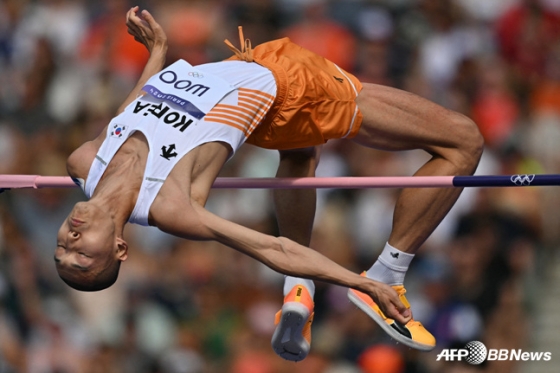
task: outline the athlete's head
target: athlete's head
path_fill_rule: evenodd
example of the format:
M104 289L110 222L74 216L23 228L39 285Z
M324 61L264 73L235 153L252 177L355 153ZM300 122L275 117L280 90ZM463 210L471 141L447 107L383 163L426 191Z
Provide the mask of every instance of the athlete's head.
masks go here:
M104 289L112 285L117 280L121 262L126 260L128 247L125 241L117 235L114 222L108 213L94 204L87 202L81 202L76 204L59 229L54 258L57 270L62 280L72 288L83 291L96 291Z

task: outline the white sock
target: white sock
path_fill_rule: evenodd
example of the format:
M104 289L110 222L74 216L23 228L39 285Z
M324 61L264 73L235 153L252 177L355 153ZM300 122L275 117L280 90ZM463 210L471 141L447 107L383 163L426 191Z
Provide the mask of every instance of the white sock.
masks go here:
M302 278L298 278L289 276L285 276L285 279L283 291L284 296L288 295L288 294L295 286L300 285L304 286L308 291L312 299L314 297L315 287L314 282L311 280Z
M385 247L372 267L366 272L366 276L371 279L390 285L402 285L410 263L414 257L414 254L410 254L399 250L386 243Z

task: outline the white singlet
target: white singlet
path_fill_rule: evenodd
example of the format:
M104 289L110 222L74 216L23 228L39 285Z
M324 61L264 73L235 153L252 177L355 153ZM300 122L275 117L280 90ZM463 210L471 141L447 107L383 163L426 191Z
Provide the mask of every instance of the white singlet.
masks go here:
M88 198L92 198L96 187L111 160L122 145L135 131L141 131L148 141L149 150L143 179L135 207L130 217L129 222L148 226L148 216L150 207L167 177L177 162L190 151L201 144L217 141L224 142L230 145L232 149L231 157L261 121L273 103L276 92L276 84L271 71L257 64L238 61L228 61L206 64L193 67L181 60L149 79L143 90L149 93L136 100L126 107L123 113L112 119L108 127L106 136L90 168L86 181L75 179L76 183L81 186Z

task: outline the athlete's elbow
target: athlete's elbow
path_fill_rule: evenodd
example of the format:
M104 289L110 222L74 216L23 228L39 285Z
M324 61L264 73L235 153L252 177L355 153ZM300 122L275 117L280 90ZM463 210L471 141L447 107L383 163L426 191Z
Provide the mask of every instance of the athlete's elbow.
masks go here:
M278 237L268 236L262 243L262 250L260 250L260 257L256 258L264 264L276 271L288 275L293 274L293 268L290 257L289 240L282 237Z

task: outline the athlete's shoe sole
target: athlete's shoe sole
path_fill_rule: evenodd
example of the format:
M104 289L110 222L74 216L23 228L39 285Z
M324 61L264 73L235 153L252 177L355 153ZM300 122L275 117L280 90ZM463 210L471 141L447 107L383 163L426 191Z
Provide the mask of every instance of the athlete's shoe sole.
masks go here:
M297 362L302 360L308 355L310 348L310 344L303 336L303 330L311 317L309 309L303 304L296 302L288 302L283 305L279 322L276 329L273 334L271 343L274 351L281 357L286 360Z
M435 339L433 344L426 344L418 342L412 339L412 335L406 326L392 319L386 319L361 298L356 294L356 290L350 289L348 291L348 297L351 302L355 304L358 308L364 312L372 319L391 337L395 340L409 347L422 351L432 351L435 347Z

